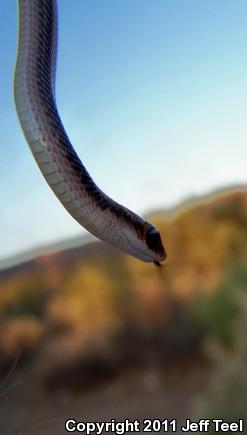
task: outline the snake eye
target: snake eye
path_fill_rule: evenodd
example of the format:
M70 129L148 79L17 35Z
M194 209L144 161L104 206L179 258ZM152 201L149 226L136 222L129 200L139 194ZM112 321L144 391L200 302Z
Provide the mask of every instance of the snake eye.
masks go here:
M147 230L146 235L146 242L149 248L153 250L157 245L160 241L160 234L157 228L155 227L151 227Z

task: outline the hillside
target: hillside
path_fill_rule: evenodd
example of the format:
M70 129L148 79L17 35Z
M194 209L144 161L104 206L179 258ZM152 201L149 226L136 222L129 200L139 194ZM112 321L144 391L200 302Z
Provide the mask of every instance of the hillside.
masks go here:
M240 318L247 285L247 189L215 195L168 215L160 212L152 216L152 221L158 225L165 242L168 254L167 264L162 269L131 258L100 242L88 243L54 253L39 256L26 262L0 272L0 368L3 380L17 357L16 376L31 378L35 385L46 391L78 391L82 394L89 390L103 388L113 382L133 382L133 373L150 374L151 391L156 385L171 384L171 392L176 391L176 400L182 400L179 384L186 374L190 392L199 381L201 387L206 372L208 377L214 359L205 349L205 343L214 341L227 348L232 346L236 321Z

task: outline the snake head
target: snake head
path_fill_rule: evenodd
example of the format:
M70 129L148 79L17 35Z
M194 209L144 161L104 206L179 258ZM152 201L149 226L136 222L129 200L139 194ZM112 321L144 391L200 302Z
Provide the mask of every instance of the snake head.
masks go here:
M133 220L129 226L124 226L123 230L125 238L127 243L124 250L136 257L144 261L149 262L153 262L157 264L166 260L167 255L161 239L160 233L157 227L143 220L138 217L138 220L136 219L133 226Z
M152 256L153 254L153 262L158 265L160 261L164 261L167 257L167 256L158 228L152 224L146 223L146 226L144 234L145 234L145 240L147 248L149 251Z

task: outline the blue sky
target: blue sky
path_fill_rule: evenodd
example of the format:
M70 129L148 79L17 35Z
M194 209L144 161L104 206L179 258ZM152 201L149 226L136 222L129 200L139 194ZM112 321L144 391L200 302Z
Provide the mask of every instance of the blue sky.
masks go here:
M141 214L154 208L167 207L189 196L199 194L235 183L246 183L247 115L247 4L246 0L154 0L82 0L59 0L59 45L57 79L57 102L64 124L72 142L85 165L99 186L110 196ZM0 193L1 197L0 214L0 259L19 253L30 248L80 234L84 231L62 207L42 177L26 144L17 119L13 99L13 70L15 62L17 33L17 10L15 2L0 0L1 31L0 44L0 100L1 126Z

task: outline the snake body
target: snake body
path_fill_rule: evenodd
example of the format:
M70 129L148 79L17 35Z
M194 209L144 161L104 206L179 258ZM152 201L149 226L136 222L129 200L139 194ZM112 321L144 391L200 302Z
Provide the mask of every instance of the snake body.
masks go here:
M86 229L100 239L114 246L131 255L148 262L152 261L157 263L165 259L166 254L157 228L145 221L133 212L118 203L101 191L92 179L73 148L61 121L55 101L55 83L57 44L57 5L56 0L19 0L19 31L18 50L15 74L14 87L15 101L18 115L24 134L35 159L45 179L57 197L70 214Z

